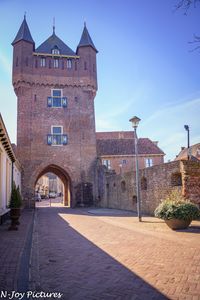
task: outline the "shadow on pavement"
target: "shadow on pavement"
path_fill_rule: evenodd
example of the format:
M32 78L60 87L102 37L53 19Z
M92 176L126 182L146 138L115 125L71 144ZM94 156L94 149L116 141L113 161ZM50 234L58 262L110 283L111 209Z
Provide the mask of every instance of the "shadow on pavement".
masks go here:
M39 208L37 211L37 226L40 279L40 286L37 286L36 289L48 292L59 292L63 293L62 299L73 300L82 300L87 299L100 300L115 299L140 300L156 299L160 300L168 298L136 274L131 271L107 253L70 226L68 222L62 218L59 214L65 215L68 213L73 214L79 214L71 209L67 210L64 208ZM109 241L107 243L112 243L115 241ZM101 235L97 238L101 239Z

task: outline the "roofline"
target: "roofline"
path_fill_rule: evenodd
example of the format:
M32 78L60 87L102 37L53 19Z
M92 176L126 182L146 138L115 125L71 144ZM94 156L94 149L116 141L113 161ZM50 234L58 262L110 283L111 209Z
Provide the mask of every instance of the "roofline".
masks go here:
M43 56L54 57L58 58L57 57L63 58L61 57L68 58L73 58L78 59L81 57L77 55L67 55L57 54L43 53L37 52L33 52L33 55L36 56Z
M87 45L78 45L76 51L77 53L78 51L78 49L82 47L91 47L93 50L94 48L94 50L97 54L99 51L95 48L96 47L89 44Z
M22 38L21 38L16 41L14 41L10 44L13 46L19 42L22 41L29 43L35 46L35 42L33 40L33 42L26 40Z
M19 162L18 161L15 154L13 149L11 143L9 136L4 123L1 113L0 114L0 134L1 134L5 135L6 141L5 139L6 144L8 144L6 148L3 144L2 146L3 146L5 151L6 151L12 162L17 162L15 161ZM0 137L0 138L4 138L2 137L4 136ZM1 132L2 130L2 134Z
M136 155L134 154L124 154L120 155L122 154L118 155L119 154L113 155L109 155L110 154L106 155L98 155L99 158L114 157L135 157ZM167 154L163 153L155 154L148 153L146 154L138 154L138 156L142 157L151 156L163 156Z

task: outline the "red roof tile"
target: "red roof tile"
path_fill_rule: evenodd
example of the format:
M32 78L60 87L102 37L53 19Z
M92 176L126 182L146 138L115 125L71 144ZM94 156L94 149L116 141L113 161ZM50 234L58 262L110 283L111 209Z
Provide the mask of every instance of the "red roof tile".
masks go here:
M113 138L115 139L97 139L97 150L98 156L113 155L134 155L135 153L135 148L134 139L127 138L121 139ZM138 154L140 155L144 154L142 155L149 154L147 155L153 154L164 155L164 152L148 138L140 138L138 141Z

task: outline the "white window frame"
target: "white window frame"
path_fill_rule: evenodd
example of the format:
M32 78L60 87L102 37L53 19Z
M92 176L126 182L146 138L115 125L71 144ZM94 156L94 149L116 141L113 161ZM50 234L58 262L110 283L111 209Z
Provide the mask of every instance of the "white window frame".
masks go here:
M152 167L153 165L153 159L151 158L145 158L145 167L147 168L148 167Z
M60 50L56 48L55 48L53 49L52 50L52 54L56 55L60 55Z
M71 59L67 59L67 69L72 69L72 60Z
M45 57L41 57L40 60L40 67L46 67L46 58Z
M108 168L110 171L111 167L111 160L109 159L103 159L102 162L102 164Z
M58 58L54 58L53 63L53 67L57 69L58 67L59 69L59 59Z
M62 103L63 93L63 89L59 89L55 88L53 89L51 89L52 104L52 106L50 107L55 108L62 108ZM54 106L53 103L53 98L61 98L61 105L59 106ZM61 96L60 97L58 96L53 96L53 91L57 90L55 91L61 91Z
M52 136L55 135L59 135L57 136L62 135L63 135L63 126L61 125L51 125L51 134ZM60 127L61 128L61 132L62 133L58 134L53 133L53 128L55 127ZM52 137L52 142L51 146L63 146L63 144L55 144L53 143L53 139Z

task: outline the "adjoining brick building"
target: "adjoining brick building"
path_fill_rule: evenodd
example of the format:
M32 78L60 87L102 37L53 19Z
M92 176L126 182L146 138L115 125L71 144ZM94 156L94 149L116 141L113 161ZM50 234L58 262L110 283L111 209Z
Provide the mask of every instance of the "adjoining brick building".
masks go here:
M77 204L88 204L92 203L95 190L96 144L94 101L97 89L96 55L97 51L85 24L80 41L75 52L66 45L55 33L55 26L51 36L38 47L36 48L25 18L13 42L13 85L18 101L17 128L17 155L24 169L22 177L22 191L25 202L29 207L33 205L35 183L41 176L49 172L56 174L62 180L65 187L65 204L73 206Z
M122 173L135 170L135 146L134 131L117 131L115 132L96 132L97 144L97 153L100 159L102 164L106 166L108 169L113 170L118 174L122 174ZM164 152L157 146L158 142L153 142L147 138L138 138L138 158L139 168L142 169L156 165L164 163Z

